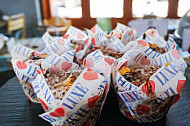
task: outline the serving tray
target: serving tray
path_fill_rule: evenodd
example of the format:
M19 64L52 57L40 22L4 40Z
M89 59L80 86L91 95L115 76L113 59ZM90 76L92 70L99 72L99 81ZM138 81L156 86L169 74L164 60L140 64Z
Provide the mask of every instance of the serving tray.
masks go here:
M0 88L0 126L51 126L50 124L39 117L38 115L44 112L40 104L30 102L25 95L16 77L13 77L1 87ZM176 126L174 125L183 126L190 126L190 81L188 80L187 80L182 90L182 97L177 104L173 106L167 115L167 116L160 120L156 122L149 124L145 124L143 125L154 126ZM109 93L103 109L102 112L99 122L98 121L97 126L140 126L140 124L135 123L128 120L120 113L116 98L114 94L112 88Z

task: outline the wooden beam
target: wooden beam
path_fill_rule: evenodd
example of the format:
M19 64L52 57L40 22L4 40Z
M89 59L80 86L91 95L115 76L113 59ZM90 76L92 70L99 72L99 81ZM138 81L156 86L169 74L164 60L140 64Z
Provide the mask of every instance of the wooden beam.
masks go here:
M50 4L50 0L41 0L42 10L43 19L50 19L51 17L51 11Z
M180 18L177 16L178 8L178 0L168 0L168 14L167 18Z

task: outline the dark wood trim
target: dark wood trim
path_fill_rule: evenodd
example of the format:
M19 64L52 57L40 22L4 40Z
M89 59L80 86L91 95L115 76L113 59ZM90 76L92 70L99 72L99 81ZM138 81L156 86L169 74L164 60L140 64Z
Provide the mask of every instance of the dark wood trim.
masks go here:
M50 4L50 0L41 0L42 7L42 11L43 19L47 19L51 18L51 11Z
M69 19L72 21L72 25L80 29L89 28L93 27L96 23L96 18L91 18L90 15L90 0L81 0L82 12L82 18L66 18ZM113 18L111 19L112 23L112 28L115 28L117 24L117 22L119 22L123 24L127 25L129 21L134 19L138 19L139 18L134 18L132 14L132 1L134 0L124 0L123 13L123 17L121 18ZM178 6L178 0L168 0L168 16L165 18L180 18L177 16ZM49 19L51 16L50 0L41 0L42 4L42 9L43 19Z
M180 0L168 0L168 14L167 18L175 18L173 19L178 18L179 18L177 14L178 10L178 1Z

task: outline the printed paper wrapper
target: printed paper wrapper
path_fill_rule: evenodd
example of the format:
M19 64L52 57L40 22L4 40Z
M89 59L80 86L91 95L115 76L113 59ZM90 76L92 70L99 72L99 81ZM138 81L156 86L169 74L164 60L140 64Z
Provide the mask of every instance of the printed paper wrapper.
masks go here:
M143 51L146 55L148 57L152 59L153 59L165 54L166 53L172 50L173 49L175 49L176 45L175 40L174 42L173 37L174 36L170 35L168 41L166 43L165 48L166 52L163 54L160 53L152 50L149 46L148 43L150 43L145 40L138 40L129 42L125 47L124 46L123 52L126 52L132 49L139 49Z
M86 57L89 52L90 49L91 51L93 47L110 48L120 52L124 52L123 53L125 52L124 46L125 47L123 42L121 41L124 40L126 41L135 40L131 38L134 38L135 34L131 28L130 32L131 30L130 35L128 32L130 28L127 27L121 24L118 24L118 26L114 31L112 35L112 36L107 35L107 33L102 30L97 23L91 30L86 29L88 36L86 40L85 41L85 46L83 48L79 46L78 47L76 50L76 57L78 61L79 62L80 62ZM122 34L122 39L118 38L120 37L116 35L116 31L118 31L126 34ZM75 33L77 33L76 31ZM132 36L134 37L131 37Z
M12 58L11 62L12 62L13 69L22 87L25 93L29 100L31 100L33 102L39 102L38 98L36 96L32 87L30 83L31 79L35 78L36 74L36 70L39 70L40 68L39 66L26 62L26 63L21 61L25 60L24 59L28 58L31 53L35 51L31 49L26 47L19 44L15 45L11 51Z
M96 71L86 67L72 85L67 93L66 93L61 101L55 99L49 87L46 82L42 72L38 71L37 73L38 73L37 77L32 81L32 85L36 94L36 95L39 99L43 107L46 112L40 115L39 116L53 125L59 125L80 126L87 125L91 126L96 124L101 113L101 111L109 90L109 84L108 79L104 76L106 72L104 71L98 71L103 75L101 75L97 72ZM107 76L110 75L111 69L111 68L110 64L108 68L107 68L109 72ZM106 62L100 61L103 65L99 67L101 67L105 66ZM60 71L64 70L63 69L59 69ZM96 67L96 63L94 63L95 65ZM74 70L77 68L73 68Z
M89 38L95 37L93 36L98 33L103 33L104 32L97 23L95 26L93 26L90 30L86 28L87 33Z
M151 44L155 44L159 47L161 47L165 48L166 52L170 51L171 49L175 49L176 45L175 40L174 42L174 38L172 34L169 34L169 37L167 42L160 36L157 30L158 29L155 29L151 28L153 29L148 29L144 34L140 36L137 40L142 40L146 41L146 42Z
M80 30L72 26L70 26L65 35L59 38L58 40L54 40L52 36L47 32L43 35L42 39L43 39L46 46L44 50L43 49L41 53L47 54L47 53L51 51L52 52L53 52L58 55L62 55L62 54L67 52L70 51L75 50L76 46L75 44L71 43L71 40L84 40L84 41L88 38L87 35L87 34Z
M150 29L149 29L142 35L137 39L139 40L143 40L147 41L147 42L152 44L156 44L160 47L165 47L166 46L166 42L159 34L157 30L157 29L152 28Z
M31 63L24 60L27 59L32 52L40 53L36 51L26 47L19 44L15 45L17 46L14 46L11 52L12 58L11 62L12 62L13 69L24 91L29 100L30 100L33 102L39 102L38 98L37 98L31 85L30 81L35 78L37 74L36 71L41 69L44 72L50 68L51 67L56 65L56 66L60 68L67 65L70 66L66 68L69 69L77 68L80 67L76 64L74 62L72 66L67 64L71 64L71 60L74 56L72 51L66 53L61 56L59 56L52 52L49 52L45 59L40 59L41 61L41 65L36 65L32 63Z
M117 25L115 29L110 32L110 35L114 37L116 36L121 39L122 42L125 46L128 42L136 40L136 31L133 29L120 23L117 23Z
M66 36L63 36L57 40L54 40L54 42L51 36L47 36L50 37L42 40L47 40L45 41L46 47L40 52L43 54L49 54L47 53L52 52L58 55L62 55L62 54L75 49L75 48L71 42L70 41L69 35L64 35ZM43 34L45 35L48 33ZM44 38L44 36L42 37Z
M131 67L137 65L146 65L154 63L150 61L151 59L145 57L145 54L141 52L138 50L130 50L124 55L122 60L118 62L117 67L116 65L114 73L115 80L114 85L117 95L120 107L120 111L122 112L124 116L133 121L140 123L150 123L156 121L160 119L165 115L166 115L169 110L173 104L174 104L179 100L181 91L186 79L182 72L175 66L176 59L165 64L164 63L166 62L164 58L159 61L161 62L156 62L158 63L153 65L157 65L162 67L156 71L150 78L148 82L148 84L143 84L138 87L128 81L119 73L119 69L124 65L124 66ZM170 54L171 57L174 57L174 55ZM167 60L169 56L166 56ZM176 55L178 54L175 51ZM151 89L151 91L147 90ZM180 60L182 59L177 59Z

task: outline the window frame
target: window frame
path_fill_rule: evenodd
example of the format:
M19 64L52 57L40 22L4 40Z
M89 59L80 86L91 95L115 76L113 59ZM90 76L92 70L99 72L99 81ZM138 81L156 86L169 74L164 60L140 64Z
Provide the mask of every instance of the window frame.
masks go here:
M72 21L72 25L80 29L86 28L90 28L94 26L96 23L96 18L92 18L90 15L90 0L81 0L82 12L82 18L67 18L65 19L70 19ZM134 19L139 19L134 17L133 18L132 11L132 0L124 0L123 15L123 17L121 18L111 18L112 24L112 28L115 28L117 24L117 22L119 22L126 25L128 24L128 22ZM166 18L176 19L181 18L177 16L178 7L178 0L168 0L168 13ZM41 0L42 8L43 20L51 18L51 11L50 4L50 0Z

